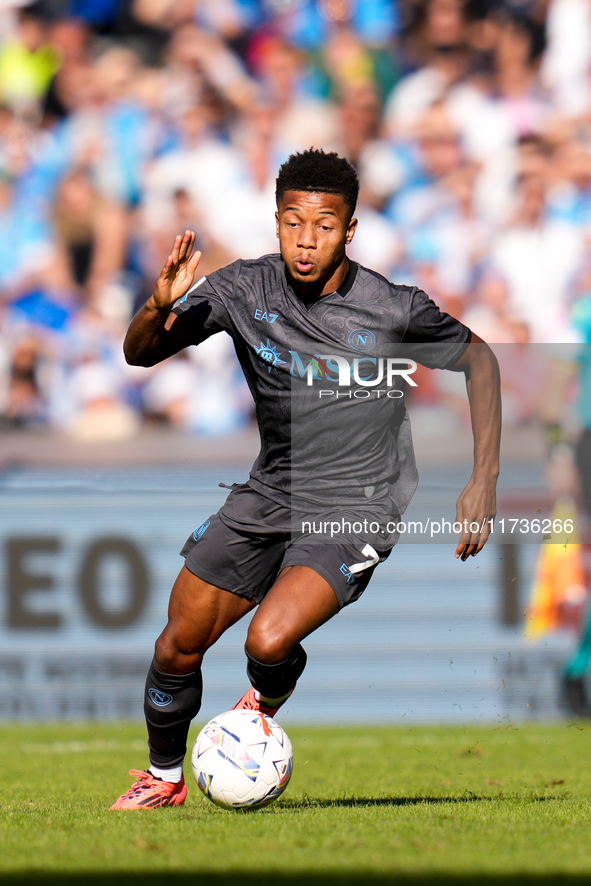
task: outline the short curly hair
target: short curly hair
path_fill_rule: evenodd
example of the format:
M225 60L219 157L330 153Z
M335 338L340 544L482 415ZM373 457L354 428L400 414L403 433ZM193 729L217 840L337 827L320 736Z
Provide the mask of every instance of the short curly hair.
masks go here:
M311 148L305 151L292 154L280 168L276 181L276 200L278 204L285 192L289 190L333 194L342 196L344 202L349 209L351 217L355 211L359 190L359 183L356 170L348 160L339 156L336 152L325 152L320 149Z

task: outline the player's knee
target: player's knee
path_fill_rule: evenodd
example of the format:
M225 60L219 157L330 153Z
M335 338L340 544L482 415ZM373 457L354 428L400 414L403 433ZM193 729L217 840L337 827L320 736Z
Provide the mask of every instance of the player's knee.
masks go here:
M159 671L170 674L183 674L190 673L201 665L204 654L200 651L185 651L172 634L165 632L156 640L154 662Z
M251 623L248 633L245 647L249 655L260 662L268 664L274 664L285 660L296 644L282 634L265 626Z

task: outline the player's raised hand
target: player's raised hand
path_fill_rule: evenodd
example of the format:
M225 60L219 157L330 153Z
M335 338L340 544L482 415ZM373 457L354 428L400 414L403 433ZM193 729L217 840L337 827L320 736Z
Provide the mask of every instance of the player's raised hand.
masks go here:
M201 252L193 252L196 236L194 231L186 230L183 236L177 234L170 254L167 259L157 280L152 298L155 306L159 309L169 307L186 293L193 283L196 270L201 258Z

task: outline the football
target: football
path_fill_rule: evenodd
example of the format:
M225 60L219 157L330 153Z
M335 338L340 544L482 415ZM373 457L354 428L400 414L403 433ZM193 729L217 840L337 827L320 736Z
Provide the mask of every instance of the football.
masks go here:
M211 719L198 735L192 753L192 769L199 788L214 804L227 809L258 808L269 805L283 793L290 779L293 765L293 752L290 740L284 730L269 716L252 710L240 709L225 712Z

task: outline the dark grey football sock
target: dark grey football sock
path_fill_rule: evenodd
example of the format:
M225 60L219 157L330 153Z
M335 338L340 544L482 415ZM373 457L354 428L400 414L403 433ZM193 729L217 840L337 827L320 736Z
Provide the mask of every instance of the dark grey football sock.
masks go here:
M182 763L186 753L187 738L190 724L200 709L202 694L202 681L201 668L187 675L174 675L163 673L157 669L152 661L147 677L145 689L144 710L147 725L150 762L159 768L167 768L177 766Z
M247 668L247 674L253 687L265 698L276 699L287 696L291 692L306 666L307 654L299 643L283 661L273 664L266 664L258 661L245 649L248 661Z

